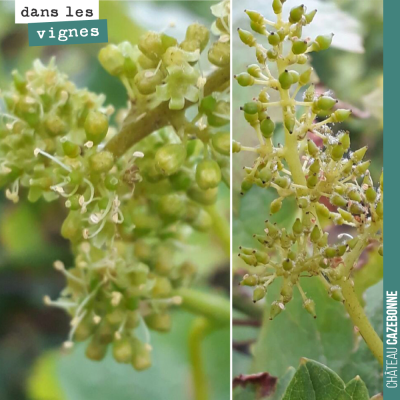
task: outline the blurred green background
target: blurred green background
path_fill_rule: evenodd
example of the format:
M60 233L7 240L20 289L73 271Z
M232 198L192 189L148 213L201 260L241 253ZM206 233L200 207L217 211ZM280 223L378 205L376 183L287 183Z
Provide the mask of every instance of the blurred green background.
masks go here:
M342 305L332 301L314 278L304 283L307 294L315 300L318 318L314 321L302 308L299 292L295 291L294 300L287 305L286 311L270 322L265 314L270 303L278 297L279 283L272 284L265 303L254 305L251 301L252 291L236 285L248 267L237 256L238 246L257 246L251 235L263 232L265 219L271 219L286 227L291 227L295 218L296 208L294 202L285 201L283 209L273 218L269 216L269 204L276 196L274 192L254 186L243 198L239 194L244 166L252 166L255 155L244 152L233 155L233 257L233 375L266 372L281 378L289 366L297 367L300 357L306 357L322 362L334 370L347 382L358 374L367 382L371 396L382 390L381 369L361 340L355 338L352 326ZM329 89L340 102L340 107L353 109L353 117L339 128L350 130L353 150L368 145L367 157L372 160L371 171L374 181L378 179L382 168L383 108L383 0L354 1L350 0L287 0L283 6L286 13L293 7L304 3L308 10L318 9L314 22L303 30L303 37L315 38L319 34L334 33L333 46L329 50L312 54L311 64L315 71L314 78L318 91L323 92ZM367 312L378 332L382 333L382 259L374 251L365 253L355 273L356 290L366 307ZM233 75L245 71L248 64L256 62L254 49L245 46L236 35L236 28L250 30L249 19L243 9L257 10L270 20L275 19L270 0L233 0ZM257 138L253 130L245 120L239 108L259 92L260 88L249 87L243 88L233 81L233 138L246 146L257 145ZM281 124L275 135L276 142L284 142ZM279 121L280 116L271 110L272 118ZM335 236L340 232L331 230Z
M41 202L30 204L22 200L16 205L10 204L0 192L0 400L7 400L156 400L160 399L187 400L193 398L187 343L188 333L193 317L181 311L175 311L173 331L165 335L152 333L153 368L139 374L129 366L118 365L110 357L98 364L85 359L82 346L78 346L70 356L61 354L60 345L67 338L69 319L61 310L45 307L41 301L45 294L55 299L64 286L64 279L52 267L53 260L60 259L67 265L72 265L68 242L61 238L58 231L65 216L61 204ZM104 71L97 60L97 54L102 44L28 47L27 25L14 25L14 1L0 1L0 89L9 86L11 70L17 69L22 73L29 69L34 59L39 58L45 63L55 55L58 68L69 75L76 85L107 96L107 103L118 109L126 106L127 98L123 85ZM100 18L108 18L109 43L118 43L125 40L135 43L144 30L164 30L182 40L187 26L196 20L210 27L213 20L209 7L216 2L202 1L151 2L100 1ZM229 262L213 236L195 234L185 249L200 267L196 286L227 297L229 290ZM210 334L204 342L204 355L212 400L226 400L229 396L229 329ZM229 190L222 187L219 206L224 216L229 217Z

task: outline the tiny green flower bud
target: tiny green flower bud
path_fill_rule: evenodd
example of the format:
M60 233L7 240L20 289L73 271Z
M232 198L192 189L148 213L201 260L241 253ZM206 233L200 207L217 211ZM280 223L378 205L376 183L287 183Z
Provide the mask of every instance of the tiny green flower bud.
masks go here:
M363 199L362 198L358 190L354 186L354 189L349 190L348 194L347 194L350 200L351 200L359 202Z
M300 76L298 72L294 70L290 70L289 72L292 78L292 84L294 84L298 82L299 82L299 80Z
M230 61L230 45L229 41L224 42L218 41L219 42L214 42L208 53L208 58L211 63L217 66L222 67L229 65Z
M158 210L160 215L167 220L171 221L175 221L179 219L184 215L186 206L186 201L185 197L180 194L176 193L168 193L170 194L163 195L160 199L158 205Z
M383 217L383 203L381 200L377 205L375 210L378 216L378 217L382 219Z
M89 159L89 165L92 171L95 172L99 173L103 172L107 172L113 167L114 163L114 157L112 153L108 151L101 151L101 152L91 155Z
M319 247L323 247L327 246L328 242L328 233L324 233L321 238L318 242L317 244Z
M349 207L349 212L354 215L360 215L364 213L364 210L360 203L354 202L353 201Z
M354 218L353 218L352 214L340 208L339 207L338 211L341 216L344 220L344 221L353 223L354 222Z
M131 361L132 355L132 348L131 343L129 338L122 338L119 340L114 340L113 344L113 348L112 350L114 359L119 363L128 363Z
M336 285L330 288L330 293L329 293L332 299L333 299L336 301L343 302L344 300L340 286Z
M331 204L336 206L339 207L343 207L347 206L347 200L343 197L336 193L332 195L330 199Z
M306 52L308 46L307 41L298 39L296 40L294 40L292 46L292 50L293 54L298 55L305 53L305 50Z
M317 203L316 206L316 210L319 216L323 217L328 218L330 213L329 209L324 205L320 203Z
M322 110L330 110L338 101L329 96L320 96L318 99L317 104L318 108Z
M303 86L309 83L313 69L314 68L309 68L300 75L299 79L299 83L302 87Z
M278 52L274 49L272 48L267 51L267 58L272 61L277 59L278 55ZM260 63L259 57L257 55L257 59Z
M345 150L341 143L338 144L334 145L331 152L331 156L333 160L337 162L338 161L342 159Z
M292 229L293 233L296 235L301 235L303 231L303 225L300 219L298 218L297 218L294 223Z
M290 88L293 82L293 78L291 74L290 74L288 70L285 70L285 71L281 73L279 77L279 81L283 90L291 89Z
M293 261L291 259L287 258L288 259L283 260L282 265L283 269L286 271L291 271L293 268Z
M273 10L275 14L281 14L282 10L282 1L280 0L273 0L272 5Z
M280 293L284 304L288 303L292 298L293 296L293 284L288 279L284 279L284 280L281 287Z
M107 135L109 125L107 116L101 112L95 111L89 111L85 121L84 126L85 131L87 140L92 141L96 145L100 143Z
M263 15L256 11L252 10L245 10L245 13L249 16L250 20L259 24L263 23L264 22L264 18Z
M245 286L256 286L258 283L258 279L257 275L253 275L245 274L241 282L240 281L240 285Z
M318 316L316 316L315 306L315 302L311 299L306 299L303 304L303 306L308 313L312 315L314 319Z
M100 361L105 357L107 350L107 345L105 344L100 343L98 339L97 339L94 335L86 348L86 349L85 353L86 357L93 361Z
M270 318L268 319L272 320L284 310L285 308L284 304L280 302L276 301L274 301L271 305L270 314Z
M299 54L297 58L297 62L299 65L303 65L307 63L308 59L308 57L304 54Z
M204 190L217 187L221 180L221 171L219 166L217 162L213 160L204 160L197 164L196 171L196 181L200 188Z
M351 110L341 109L337 109L331 116L332 122L342 122L349 118L351 114Z
M270 259L269 255L266 253L260 251L256 251L256 253L254 254L259 264L264 264L264 265L268 263Z
M266 227L265 231L267 234L269 236L273 238L277 237L279 233L279 228L277 228L276 224L271 223L269 220L266 220L265 223L265 227Z
M189 25L186 32L186 40L195 40L199 41L200 45L200 50L203 51L207 44L208 43L210 34L208 29L203 25L198 23L194 23L190 25Z
M45 126L48 132L51 136L58 136L66 134L68 131L68 125L58 116L54 114L48 116L45 121Z
M267 31L264 25L262 24L257 23L253 21L251 21L250 24L251 29L257 33L264 35L267 35Z
M292 8L290 11L289 20L292 24L299 22L304 14L305 10L305 9L304 5L300 5L300 6Z
M260 300L261 300L265 297L266 293L265 288L262 286L258 286L254 289L253 296L253 302L255 303Z
M362 163L357 165L354 170L354 175L359 177L360 176L364 175L368 169L371 163L371 161L366 161Z
M272 178L272 173L270 168L266 166L262 169L256 174L258 178L262 181L262 183L270 182Z
M374 203L377 197L377 194L373 187L370 187L365 191L365 195L369 203Z
M318 173L320 171L321 165L320 161L319 159L315 159L315 161L311 164L309 168L310 172L314 173Z
M164 174L168 176L173 174L177 172L185 161L187 153L186 148L183 144L170 144L162 147L158 150L155 156L155 160L157 169Z
M383 256L383 245L380 245L378 249L378 254L382 256Z
M275 214L275 213L279 212L282 206L282 199L280 198L276 198L278 199L273 200L270 205L270 210L271 214Z
M290 185L290 179L286 176L279 176L273 179L274 183L275 183L280 187L285 189L286 188Z
M160 332L170 332L172 323L171 319L171 315L167 313L155 313L149 315L145 317L145 322L149 329L154 330Z
M268 117L262 121L260 125L260 129L262 134L265 138L271 138L273 134L275 129L275 125L273 121L272 121L270 117Z
M217 100L211 95L204 97L201 101L199 107L199 111L207 115L212 113L215 111L217 104Z
M318 241L321 237L321 232L318 226L316 224L310 234L310 239L313 243L317 243Z
M67 140L62 143L62 147L65 155L71 158L75 158L79 155L81 151L80 146Z
M137 371L141 371L150 368L151 364L151 355L150 353L151 351L149 346L142 343L137 339L135 339L132 346L133 346L133 356L131 361L133 366Z
M239 36L242 42L250 47L254 47L256 45L256 41L253 35L249 32L245 30L238 28L238 30Z
M309 13L305 14L306 24L310 24L313 20L317 12L316 8L315 10L314 10Z
M247 177L242 181L241 188L241 193L243 194L249 191L253 185L253 180L251 178L247 178Z
M311 156L315 158L319 152L319 149L313 140L309 139L307 141L307 148L308 152Z
M334 34L332 33L333 34L324 35L320 35L314 40L318 43L319 47L319 50L325 50L329 48L332 42L332 41Z
M254 83L254 77L247 73L241 73L237 75L236 74L235 78L239 84L239 85L244 87L248 86L252 86Z
M356 163L357 163L361 161L364 157L368 148L367 146L363 146L365 147L361 148L353 153L352 152L351 159Z
M348 131L346 131L341 134L339 138L339 141L342 145L346 152L350 147L350 136Z
M215 150L220 154L228 156L230 153L230 133L228 132L218 132L212 136L212 145Z
M234 140L232 142L232 151L233 153L237 153L241 151L241 144L238 142Z
M345 244L337 246L337 256L342 257L346 251L347 250L347 246L348 245Z
M328 258L333 258L337 256L336 248L332 247L327 247L324 251L324 257Z
M141 71L137 73L134 79L134 83L139 92L144 95L149 95L156 92L156 87L162 83L164 78L164 75L160 69L147 69Z
M306 197L301 197L299 198L298 199L298 204L299 208L304 209L308 207L310 203L309 199Z
M253 64L248 66L247 71L250 75L256 78L260 77L261 73L261 69L257 64Z
M251 101L253 102L248 102L244 104L243 108L242 108L245 113L250 114L254 114L258 113L259 109L259 105L257 102Z
M120 49L116 45L110 44L101 49L99 53L98 58L100 63L107 72L115 76L119 75L123 72L124 68L125 59Z
M286 113L284 119L284 123L285 127L291 135L291 132L292 134L295 126L295 117L294 115L290 113Z
M281 38L280 38L279 34L275 33L276 32L271 32L269 36L268 37L268 41L272 46L276 46L277 45L281 42Z
M316 187L319 181L318 175L315 173L313 174L308 176L306 180L307 186L310 189L312 189Z

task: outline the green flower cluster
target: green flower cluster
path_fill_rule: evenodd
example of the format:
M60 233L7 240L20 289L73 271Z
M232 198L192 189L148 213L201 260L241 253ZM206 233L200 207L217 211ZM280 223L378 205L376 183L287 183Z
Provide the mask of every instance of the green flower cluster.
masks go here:
M265 48L251 32L239 29L239 35L243 43L255 49L258 63L248 66L247 71L234 76L241 86L261 85L261 90L257 98L241 107L246 119L258 136L259 146L247 147L237 142L233 142L233 152L247 151L256 155L253 167L244 167L245 175L241 185L242 195L254 186L276 189L277 196L270 204L271 215L279 212L285 199L295 197L299 215L290 232L266 220L265 233L254 236L263 249L241 247L239 256L246 264L257 268L255 273L245 275L241 284L254 287L253 297L254 303L264 298L269 285L278 277L282 278L280 296L271 306L270 315L271 319L280 313L293 296L293 287L297 286L303 299L304 308L315 317L316 313L313 300L307 298L300 285L300 277L319 276L333 300L343 301L342 288L349 279L352 269L366 246L372 242L379 243L379 253L383 255L382 238L383 208L383 177L379 185L374 185L369 172L370 161L364 161L367 147L351 152L349 131L334 130L334 125L344 121L351 115L351 111L337 108L337 101L329 92L316 96L314 86L310 84L312 69L307 66L309 53L328 49L334 35L319 36L314 39L302 39L302 28L312 22L317 10L308 13L304 5L291 9L288 21L284 21L281 14L284 1L273 0L273 9L278 18L276 22L267 20L259 12L246 10L253 30L268 44ZM278 125L271 119L269 112L272 107L281 107L283 127L285 134L285 145L275 145L273 141ZM336 239L322 228L333 224L352 228L356 233L351 236L347 227ZM270 101L270 95L273 91L279 95L279 101ZM302 91L303 99L297 99Z
M185 40L180 44L172 37L152 32L144 34L137 47L125 42L118 46L109 45L100 51L99 59L108 72L119 77L126 85L130 99L130 110L120 110L125 119L117 128L108 126L113 107L103 107L104 97L76 87L66 76L58 71L53 59L47 67L36 60L33 68L23 76L14 71L11 88L2 93L6 109L0 116L0 186L6 188L6 198L18 203L20 187L28 189L28 200L34 202L42 197L47 201L62 199L68 212L61 228L61 235L71 242L76 265L67 269L61 261L56 261L53 266L65 276L67 284L58 301L45 297L46 304L61 308L71 315L71 329L64 347L71 348L74 342L87 341L86 356L93 360L102 360L110 346L116 362L132 364L135 369L142 370L151 366L151 349L149 329L165 332L171 328L170 307L181 304L178 288L190 285L196 272L195 266L190 262L178 261L177 253L182 250L186 238L194 230L204 232L211 228L213 221L208 209L216 202L220 180L229 181L229 131L225 128L229 121L229 83L220 87L218 80L210 95L204 96L204 87L208 78L202 76L197 63L209 40L209 31L203 26L195 23L188 28ZM170 119L164 128L155 123L147 128L147 135L119 158L107 147L111 139L117 137L127 122L133 118L138 126L145 114L164 102L169 105ZM186 119L185 110L189 105L198 110L192 120ZM221 25L219 16L215 25ZM217 10L227 10L220 5Z

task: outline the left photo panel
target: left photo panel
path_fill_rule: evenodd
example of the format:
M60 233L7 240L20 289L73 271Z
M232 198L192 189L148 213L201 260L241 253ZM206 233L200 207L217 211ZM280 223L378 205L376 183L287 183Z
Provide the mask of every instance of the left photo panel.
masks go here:
M0 400L230 400L230 114L230 1L41 1L0 1Z

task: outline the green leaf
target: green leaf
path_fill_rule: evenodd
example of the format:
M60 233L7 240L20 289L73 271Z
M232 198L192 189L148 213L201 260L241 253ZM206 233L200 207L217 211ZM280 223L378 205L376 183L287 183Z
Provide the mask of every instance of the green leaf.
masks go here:
M379 255L377 249L367 255L368 259L367 263L360 268L355 271L353 276L354 280L354 289L356 293L361 304L365 304L364 293L368 288L373 286L383 279L383 257Z
M333 371L324 365L315 361L303 358L298 369L290 383L282 400L369 400L368 392L364 383L359 377L354 378L348 385L345 385L342 379Z
M361 379L359 376L357 376L349 382L346 386L346 391L350 396L352 400L369 400L369 397L368 390L365 384Z
M305 357L322 362L337 370L345 363L352 351L354 343L353 336L353 327L342 304L333 300L328 296L325 288L318 278L303 278L302 286L308 297L315 301L317 318L313 319L303 308L301 296L296 289L291 301L286 306L286 310L273 320L269 321L269 308L271 303L279 297L280 282L276 281L268 290L266 311L262 328L253 352L254 356L252 372L267 371L274 376L281 376L289 366L296 365L301 358Z

